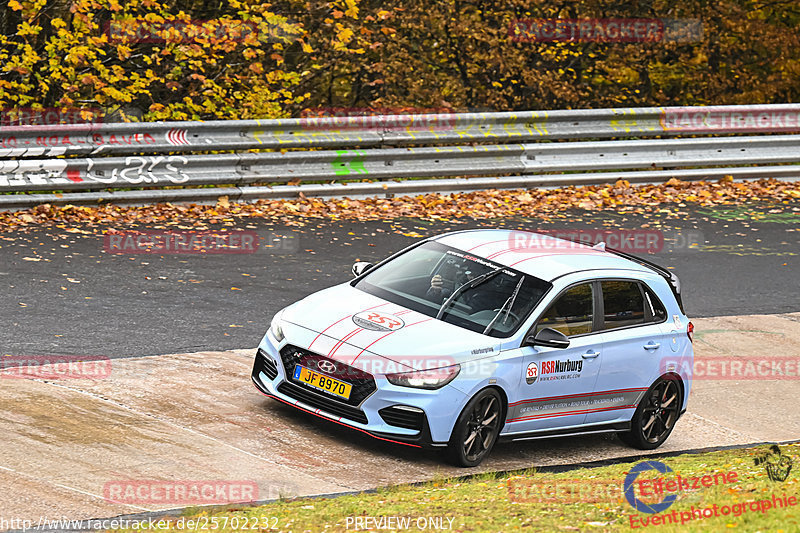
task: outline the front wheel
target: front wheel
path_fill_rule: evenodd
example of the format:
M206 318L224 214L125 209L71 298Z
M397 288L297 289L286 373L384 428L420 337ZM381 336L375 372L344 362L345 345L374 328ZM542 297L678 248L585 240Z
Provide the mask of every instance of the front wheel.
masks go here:
M501 426L502 408L500 394L494 389L489 388L480 392L470 400L460 415L454 428L447 450L450 462L457 466L468 467L473 467L479 464L487 457L495 442Z
M668 438L674 427L679 415L681 403L680 387L677 378L662 377L651 386L640 403L631 422L631 430L620 434L620 438L629 445L638 449L649 450L657 448Z

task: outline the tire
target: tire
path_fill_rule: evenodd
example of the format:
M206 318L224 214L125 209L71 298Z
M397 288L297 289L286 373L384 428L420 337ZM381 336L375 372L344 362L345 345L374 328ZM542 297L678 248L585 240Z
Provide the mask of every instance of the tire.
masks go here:
M670 435L679 416L682 400L681 388L677 377L661 377L648 390L639 405L631 421L630 431L619 434L621 440L632 447L644 450L651 450L660 446Z
M461 413L454 427L447 450L448 461L456 466L465 467L473 467L479 465L489 454L496 441L502 425L502 400L498 391L492 388L488 388L481 391L470 400Z

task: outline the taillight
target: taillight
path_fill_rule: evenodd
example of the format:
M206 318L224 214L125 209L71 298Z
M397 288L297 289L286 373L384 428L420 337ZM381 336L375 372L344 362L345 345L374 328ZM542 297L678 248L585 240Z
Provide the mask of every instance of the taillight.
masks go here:
M691 342L693 342L694 324L690 321L688 322L687 331L687 335Z

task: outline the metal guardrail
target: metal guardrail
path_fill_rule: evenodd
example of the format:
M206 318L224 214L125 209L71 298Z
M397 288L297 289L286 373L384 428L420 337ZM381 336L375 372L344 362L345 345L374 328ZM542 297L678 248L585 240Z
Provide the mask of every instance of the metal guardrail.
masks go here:
M633 183L645 183L662 182L667 177L675 177L682 180L717 179L732 175L738 179L751 179L772 178L790 180L800 179L800 166L753 167L675 170L668 173L661 171L633 171L623 172L464 178L409 180L385 182L366 182L265 186L235 186L210 188L110 191L52 194L0 195L0 208L11 209L28 207L46 203L63 205L67 204L80 205L107 203L134 204L187 201L202 203L215 203L220 196L227 196L230 201L250 201L260 199L278 199L297 198L302 194L307 197L340 197L357 198L381 196L414 195L429 193L449 193L489 189L544 188L612 183L621 178Z
M775 105L644 108L443 114L332 117L237 121L122 123L99 123L47 126L0 126L0 158L28 158L82 155L123 155L137 153L157 153L308 148L373 147L482 142L519 142L562 139L634 137L665 135L764 132L764 114L776 131L800 131L800 104L775 104Z
M623 135L657 135L665 132L660 122L664 110L657 108L633 110L618 109L506 113L433 114L413 115L334 117L237 121L84 124L51 127L27 126L0 128L0 158L28 158L70 155L123 155L143 152L158 153L221 150L257 150L270 149L403 146L414 144L523 141L590 137L605 138Z
M800 104L784 104L765 106L615 109L509 113L490 113L196 122L96 124L0 127L0 192L89 191L59 195L0 195L0 208L22 207L42 203L93 203L106 200L132 202L212 199L224 194L241 199L296 196L301 192L309 196L396 194L488 188L600 183L623 178L633 181L661 181L673 176L694 179L717 175L731 175L737 178L769 176L792 178L800 176L800 166L748 167L800 162L800 136L776 133L800 131ZM481 178L395 181L341 184L341 180L386 180L474 175ZM219 189L172 189L110 192L106 189L133 188L194 187L206 185L234 185ZM524 142L520 141L624 138L616 141ZM678 138L673 135L725 135L727 136ZM275 187L251 186L260 183L286 183ZM739 136L728 135L754 132L774 134ZM623 139L661 135L661 139ZM306 181L338 183L300 185ZM195 154L214 150L230 153Z

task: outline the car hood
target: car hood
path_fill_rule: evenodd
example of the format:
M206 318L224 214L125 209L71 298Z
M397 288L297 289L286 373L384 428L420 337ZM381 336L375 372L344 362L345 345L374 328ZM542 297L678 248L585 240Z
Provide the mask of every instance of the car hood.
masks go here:
M500 340L453 325L387 301L346 284L342 284L317 292L286 308L281 317L282 321L296 327L285 328L288 342L338 361L359 366L387 359L398 364L371 369L371 373L389 373L403 370L437 368L498 355L501 348Z

